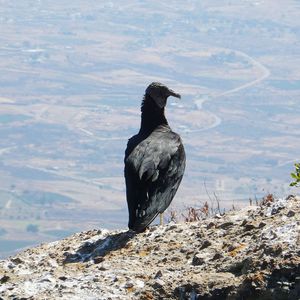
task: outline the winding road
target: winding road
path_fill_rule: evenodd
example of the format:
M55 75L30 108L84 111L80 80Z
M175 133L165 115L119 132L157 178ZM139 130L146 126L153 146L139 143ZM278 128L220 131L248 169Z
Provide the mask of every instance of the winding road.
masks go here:
M214 99L226 96L230 94L235 93L240 91L251 87L258 84L270 76L270 71L263 65L261 63L245 53L237 50L231 49L222 49L223 51L230 52L234 52L237 56L241 56L251 63L253 67L254 67L260 70L261 74L257 79L253 80L242 85L226 91L222 92L218 94L206 96L204 97L199 94L194 101L198 110L202 110L204 102L210 101ZM215 120L213 123L201 129L192 130L187 133L195 132L199 132L214 128L220 125L222 121L220 117L210 111L206 111L210 114L214 116Z

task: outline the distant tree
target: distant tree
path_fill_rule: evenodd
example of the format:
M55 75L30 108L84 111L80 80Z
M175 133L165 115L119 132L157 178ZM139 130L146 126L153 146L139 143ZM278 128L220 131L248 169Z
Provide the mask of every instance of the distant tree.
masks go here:
M291 176L294 180L294 181L290 183L290 186L295 186L299 187L300 181L300 163L296 163L294 164L295 168L295 172L293 172L292 171Z
M26 230L27 232L36 233L39 231L38 225L32 224L28 224L26 228Z

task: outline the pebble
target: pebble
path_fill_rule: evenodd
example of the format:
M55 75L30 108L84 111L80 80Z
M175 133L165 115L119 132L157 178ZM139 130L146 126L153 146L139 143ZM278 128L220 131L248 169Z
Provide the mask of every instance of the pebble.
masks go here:
M246 232L254 229L257 227L253 224L249 223L244 225L244 231Z
M95 264L98 264L104 261L104 257L100 256L96 256L96 258L95 256L93 260Z
M135 281L135 286L138 288L143 289L145 285L144 281L138 279L136 280Z
M181 258L177 256L173 256L170 260L174 262L182 261L181 260Z
M210 229L216 226L214 222L211 222L207 224L207 229Z
M295 216L296 213L294 211L290 210L287 214L287 217L291 217Z
M212 243L208 240L204 240L200 247L200 250L204 249L212 245Z
M66 281L67 279L67 277L65 276L60 276L57 278L63 281Z
M224 257L223 254L219 253L217 253L213 256L212 260L217 260Z
M200 253L197 254L193 257L192 264L193 265L195 266L202 265L206 262L207 258L207 255Z
M258 226L258 228L262 228L266 226L267 224L264 222L260 222Z
M174 224L175 225L167 226L165 231L171 231L175 229L177 229L178 226Z
M161 287L165 285L165 282L164 281L160 279L156 279L155 281L155 285L158 287Z
M105 271L109 270L107 267L103 266L99 266L98 270L99 269L101 271Z
M156 279L163 277L162 276L162 272L163 271L159 270L154 277Z
M23 260L18 257L14 258L11 258L11 260L14 264L18 265L23 263Z
M3 284L9 281L10 277L6 275L2 276L0 279L0 283Z
M127 289L132 288L134 286L133 282L129 281L131 282L128 282L123 286Z
M226 228L230 227L234 225L234 223L230 221L228 222L226 222L219 225L218 227L224 229L228 229Z

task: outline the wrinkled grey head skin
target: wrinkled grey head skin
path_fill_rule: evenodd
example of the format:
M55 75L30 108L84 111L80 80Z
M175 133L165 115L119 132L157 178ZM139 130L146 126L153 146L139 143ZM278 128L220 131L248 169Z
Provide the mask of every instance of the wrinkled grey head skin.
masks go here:
M152 82L147 88L145 92L145 93L151 97L160 108L164 108L166 105L168 96L172 96L177 98L181 98L181 95L168 88L168 87L161 83L157 82Z

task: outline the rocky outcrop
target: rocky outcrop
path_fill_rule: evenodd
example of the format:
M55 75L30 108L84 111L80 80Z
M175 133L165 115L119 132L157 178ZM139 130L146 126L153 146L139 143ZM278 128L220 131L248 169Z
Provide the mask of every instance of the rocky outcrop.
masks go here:
M117 231L95 230L76 234L66 239L27 250L15 256L0 262L0 298L5 299L157 299L279 299L300 299L300 199L291 195L286 199L267 201L264 205L247 207L239 211L233 211L197 222L180 224L170 224L162 227L154 226L144 233L138 234L128 231Z

